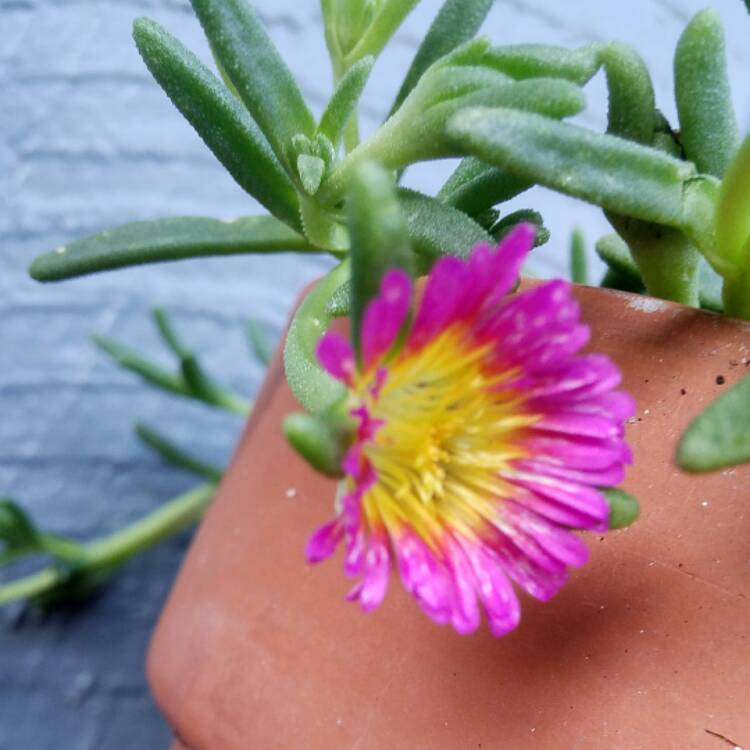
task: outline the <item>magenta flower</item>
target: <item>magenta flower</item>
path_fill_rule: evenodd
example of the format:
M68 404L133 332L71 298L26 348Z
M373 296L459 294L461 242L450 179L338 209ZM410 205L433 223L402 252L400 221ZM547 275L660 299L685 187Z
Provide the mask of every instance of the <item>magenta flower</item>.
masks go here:
M476 630L484 608L492 632L499 637L517 626L521 608L511 580L540 601L550 599L566 581L568 568L585 564L589 550L571 530L606 530L609 506L597 488L619 484L632 457L623 437L625 420L634 413L634 403L626 393L614 390L621 381L617 367L604 355L578 353L590 336L567 282L558 279L506 298L535 237L530 226L520 226L495 249L480 245L468 259L444 258L434 266L402 347L393 354L394 343L410 312L412 286L407 274L394 269L383 276L379 295L366 307L361 331L362 361L359 369L350 343L337 333L327 332L318 344L318 358L329 373L347 385L352 413L358 424L356 440L344 459L345 490L335 519L318 530L308 542L307 557L312 563L325 559L344 541L346 574L359 579L348 597L369 612L384 600L393 561L405 586L435 623L449 623L461 634Z

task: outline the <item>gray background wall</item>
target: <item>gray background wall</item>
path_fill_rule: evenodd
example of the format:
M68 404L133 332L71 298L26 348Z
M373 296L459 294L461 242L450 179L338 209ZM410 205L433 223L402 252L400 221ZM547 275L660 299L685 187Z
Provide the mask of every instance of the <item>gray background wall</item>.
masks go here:
M105 361L86 341L92 331L113 335L163 359L148 318L149 306L159 303L171 309L183 334L230 386L251 395L263 373L247 356L241 327L248 316L256 317L270 336L277 336L296 290L325 267L325 261L290 257L204 260L125 271L52 286L35 285L24 273L35 254L110 225L165 215L191 214L237 216L258 208L236 187L150 79L130 40L131 20L140 13L155 17L207 60L207 47L186 0L0 0L0 441L0 494L18 498L50 529L87 538L117 528L190 485L191 480L163 467L132 437L131 420L143 417L216 460L226 459L240 426L239 420L155 394ZM168 734L148 696L143 675L143 656L149 632L187 544L186 535L137 559L89 607L44 618L12 608L0 612L0 750L165 748ZM653 69L661 107L671 116L671 54L682 26L709 0L564 0L498 0L484 30L497 42L543 41L571 45L617 37L636 46ZM317 4L314 0L258 0L257 7L315 110L320 111L331 89ZM364 101L364 131L371 130L384 114L422 32L440 4L435 0L423 0L377 65ZM553 232L552 243L536 255L530 269L543 275L565 273L564 253L572 225L583 225L591 241L607 228L596 209L537 190L518 203L542 209ZM730 64L741 125L750 128L750 105L747 94L750 19L741 0L713 0L727 27ZM408 183L433 192L450 170L444 165L430 164L412 170ZM602 81L590 85L590 107L581 120L601 126L605 107Z

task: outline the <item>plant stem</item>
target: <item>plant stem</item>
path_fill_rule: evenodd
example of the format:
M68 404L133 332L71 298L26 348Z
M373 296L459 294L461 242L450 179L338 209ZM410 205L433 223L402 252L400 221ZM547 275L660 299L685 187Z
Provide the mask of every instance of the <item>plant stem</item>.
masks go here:
M346 154L351 153L359 144L359 132L358 111L356 110L351 114L345 127L343 139Z
M750 320L750 273L746 273L738 276L737 278L725 278L722 290L722 297L724 305L724 312L729 316L745 320Z
M122 564L137 554L198 521L212 498L216 488L216 483L206 483L190 490L169 501L157 510L119 531L89 544L88 549L87 561L92 562L97 566L106 567Z
M198 521L214 495L216 483L207 483L194 488L172 499L150 514L119 531L80 547L81 556L76 561L89 570L112 570L122 565L134 556ZM17 600L35 597L50 591L57 585L65 581L68 573L63 567L48 567L36 573L0 586L0 606Z
M41 534L38 538L41 549L45 552L60 560L68 562L80 562L82 558L86 556L86 547L83 545L72 540L49 534Z
M575 227L572 234L570 252L570 266L571 280L575 283L584 285L588 284L588 275L585 238L580 227Z
M27 576L0 587L0 606L19 600L32 598L52 589L62 578L60 570L51 567L43 570L35 574Z
M135 431L139 438L165 461L177 467L195 474L214 482L218 482L223 474L223 469L201 460L189 454L159 432L145 424L138 422L135 426Z
M681 231L666 226L635 220L629 217L619 216L607 212L607 217L628 245L649 294L664 299L695 307L699 307L699 270L700 254L693 244Z

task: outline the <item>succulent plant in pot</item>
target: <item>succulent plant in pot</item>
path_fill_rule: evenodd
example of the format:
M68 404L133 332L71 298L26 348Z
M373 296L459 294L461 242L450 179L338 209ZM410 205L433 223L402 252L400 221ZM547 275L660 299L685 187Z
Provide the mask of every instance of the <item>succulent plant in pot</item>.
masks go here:
M688 23L674 54L678 129L657 110L648 69L634 50L620 43L595 43L573 50L537 44L501 46L474 37L492 4L487 0L446 0L424 39L382 127L360 143L356 107L375 58L416 2L407 0L323 0L322 7L336 90L317 121L249 4L242 0L192 0L216 60L215 74L154 21L136 20L134 41L153 76L234 178L269 214L226 221L193 217L125 225L42 256L30 268L35 279L49 281L136 264L213 254L298 251L330 254L336 265L303 293L227 472L174 506L169 521L136 528L125 544L59 554L58 576L0 591L0 602L20 596L44 597L76 579L95 585L140 547L208 510L156 632L148 663L154 694L185 748L527 746L709 747L712 741L750 742L750 705L743 689L749 676L748 566L743 489L750 446L744 415L750 408L745 368L750 363L747 292L750 244L749 141L740 142L726 78L721 27L711 10ZM538 183L602 207L614 231L596 244L609 269L600 288L587 287L579 241L572 246L578 285L518 279L527 254L548 236L540 215L531 209L503 215L503 204ZM210 381L163 320L156 319L181 368L171 380L109 345L118 359L168 388L226 408L245 408ZM434 198L399 186L400 173L415 162L451 157L463 160ZM586 106L582 88L601 69L609 89L609 131L600 134L563 121ZM8 505L8 530L23 528L21 510ZM310 568L333 554L342 559Z

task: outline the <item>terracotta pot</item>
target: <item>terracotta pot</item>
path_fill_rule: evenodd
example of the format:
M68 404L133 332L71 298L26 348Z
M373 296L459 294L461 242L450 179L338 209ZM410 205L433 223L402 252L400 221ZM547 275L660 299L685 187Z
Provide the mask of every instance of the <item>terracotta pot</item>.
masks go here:
M681 474L671 462L676 440L690 419L714 396L748 371L750 326L707 313L622 293L581 287L575 292L594 331L591 349L609 354L622 365L626 388L638 398L639 415L628 428L636 459L625 484L642 502L642 518L632 529L588 537L593 556L553 601L544 604L525 598L520 628L501 640L484 630L466 638L428 620L394 578L383 606L367 616L343 599L351 583L342 574L340 557L314 568L304 564L303 547L310 532L331 516L333 484L310 471L287 447L279 429L283 416L297 408L285 383L278 353L219 493L195 539L154 636L147 667L156 700L185 747L192 750L351 749L357 750L499 748L567 749L638 748L721 750L735 745L750 749L750 470L744 467L695 478Z

